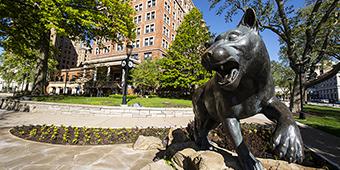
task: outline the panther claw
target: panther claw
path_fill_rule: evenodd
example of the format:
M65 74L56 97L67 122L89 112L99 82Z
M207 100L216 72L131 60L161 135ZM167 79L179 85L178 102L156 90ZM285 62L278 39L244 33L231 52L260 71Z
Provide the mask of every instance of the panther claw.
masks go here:
M275 132L274 139L273 149L278 153L279 157L284 159L289 162L294 162L299 161L297 162L302 162L304 157L303 150L304 149L298 127L295 125L290 125L286 128L280 128Z

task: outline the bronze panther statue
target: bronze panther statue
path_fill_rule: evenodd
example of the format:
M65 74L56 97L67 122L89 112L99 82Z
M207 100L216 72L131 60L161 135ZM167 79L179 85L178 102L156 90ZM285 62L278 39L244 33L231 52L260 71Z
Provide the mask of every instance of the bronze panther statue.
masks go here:
M245 118L252 116L258 113L262 113L271 120L275 121L277 125L275 131L273 138L273 146L280 156L291 162L302 161L304 157L304 148L299 129L296 124L289 109L274 96L274 89L273 80L270 69L270 60L264 43L259 35L258 24L254 10L249 8L245 13L237 28L221 34L210 45L202 57L202 64L209 71L213 70L217 73L205 85L197 90L193 97L193 104L195 116L195 142L203 149L208 149L210 145L207 136L208 132L220 123L228 130L231 138L235 145L238 158L243 169L263 169L261 163L254 157L245 144L242 137L239 120Z

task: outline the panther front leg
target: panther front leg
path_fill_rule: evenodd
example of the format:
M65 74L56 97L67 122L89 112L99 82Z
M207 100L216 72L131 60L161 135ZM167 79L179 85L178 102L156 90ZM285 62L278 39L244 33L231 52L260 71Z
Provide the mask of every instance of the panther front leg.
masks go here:
M261 163L254 157L245 144L241 133L240 122L235 118L227 118L223 123L229 132L230 136L232 139L237 152L239 161L242 167L242 169L247 170L262 170L264 169Z
M267 103L267 106L264 107L263 112L267 118L276 122L277 123L275 131L273 138L273 146L275 150L279 153L280 158L284 158L290 162L302 162L304 158L304 148L301 136L300 131L294 120L290 111L286 105L279 101L276 97L272 97Z

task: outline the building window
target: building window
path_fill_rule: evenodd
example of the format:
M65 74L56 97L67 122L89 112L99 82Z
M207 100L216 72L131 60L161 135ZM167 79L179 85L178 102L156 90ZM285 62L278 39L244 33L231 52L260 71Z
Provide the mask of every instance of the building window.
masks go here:
M164 6L166 11L168 11L169 14L170 12L170 6L165 0L165 2Z
M100 54L100 50L97 46L96 50L96 54Z
M140 40L136 40L133 44L133 48L139 48L140 46Z
M173 33L171 38L173 42L175 39L175 35Z
M165 13L164 16L164 23L168 24L169 26L170 24L170 19Z
M145 33L150 33L155 31L155 24L149 24L151 25L146 25L145 28Z
M156 0L148 0L147 2L147 6L148 8L156 6Z
M122 44L117 44L117 48L116 49L117 51L121 51L124 50L124 45Z
M142 18L140 14L139 16L135 16L134 18L134 22L135 24L139 24L140 23Z
M155 19L155 11L151 11L153 12L148 12L146 15L146 20L151 20Z
M175 30L176 30L176 26L175 23L172 23L172 29Z
M169 29L168 29L165 27L163 27L163 35L164 35L169 38Z
M139 60L139 58L138 54L132 54L131 57L132 59Z
M140 27L136 29L136 34L137 36L141 34L141 28Z
M142 11L142 5L144 4L138 4L140 5L135 5L135 11L138 11L136 12L141 11Z
M144 41L144 46L152 46L154 43L154 37L147 37L149 38L145 38Z
M162 42L162 47L167 49L169 46L168 42L167 41L163 39Z
M106 46L108 47L104 47L104 53L110 53L110 46Z
M144 60L152 60L152 52L147 52L145 53L144 54Z

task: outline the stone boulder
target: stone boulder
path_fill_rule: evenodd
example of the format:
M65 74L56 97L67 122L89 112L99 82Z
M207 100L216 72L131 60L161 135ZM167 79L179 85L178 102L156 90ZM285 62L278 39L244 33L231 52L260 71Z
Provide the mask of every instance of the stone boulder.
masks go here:
M169 165L167 164L165 160L158 160L160 161L150 163L145 166L146 167L141 168L141 170L173 170L173 168Z
M189 148L183 150L176 153L171 159L176 169L182 170L186 169L199 170L215 170L213 169L226 170L232 169L234 168L229 168L225 165L224 158L222 155L216 152L212 151L198 151L198 152L193 149Z
M222 155L216 152L212 151L199 151L197 156L193 158L193 156L191 159L196 167L195 169L202 170L212 170L216 169L223 170L230 170L234 168L227 167L225 164L224 159L224 158Z
M237 157L227 153L223 155L217 152L213 151L196 151L191 148L187 148L177 152L174 156L173 156L171 160L175 168L179 170L189 169L192 170L213 170L217 169L222 170L240 170L242 169L237 161ZM270 170L282 170L280 169L289 170L316 170L316 168L307 167L293 163L289 163L285 161L281 160L265 159L257 158L263 165L265 169Z
M163 145L161 139L151 136L146 136L140 135L136 141L133 146L133 149L138 150L146 150L159 149L163 148Z
M307 167L293 163L289 163L285 161L281 160L266 159L258 158L258 159L263 165L265 169L270 170L282 170L280 169L289 170L317 170L317 168Z
M192 162L191 158L195 158L198 154L194 149L191 148L187 148L182 150L174 154L174 155L171 159L176 169L181 170L185 168L188 169L193 169L196 167L193 164L193 160Z

